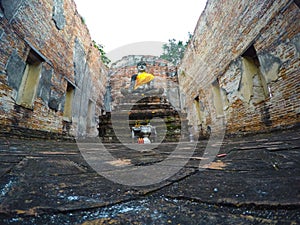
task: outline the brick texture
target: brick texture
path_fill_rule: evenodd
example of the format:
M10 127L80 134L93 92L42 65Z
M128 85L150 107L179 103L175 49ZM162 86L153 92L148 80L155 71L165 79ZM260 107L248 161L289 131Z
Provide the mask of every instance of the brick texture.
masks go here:
M131 77L132 75L137 74L137 63L140 61L145 61L147 65L147 72L155 76L154 85L156 89L163 88L164 90L163 96L166 96L169 101L175 105L173 106L179 108L179 104L177 68L171 64L171 63L156 56L129 55L124 57L120 60L116 62L111 66L109 74L110 74L111 97L111 104L112 110L121 102L122 102L125 97L121 92L122 89L128 89L130 85ZM174 94L172 92L178 92Z
M179 81L181 93L182 108L187 112L189 124L199 131L199 128L219 130L223 127L230 134L265 132L274 129L280 129L300 124L300 102L300 68L300 50L299 46L300 30L300 8L292 1L285 0L271 1L267 0L239 1L226 1L208 0L206 7L199 19L195 29L194 36L190 42L179 70Z
M71 0L57 0L53 1L43 0L27 0L9 1L1 1L0 20L0 126L0 133L34 136L37 132L40 137L61 136L97 136L98 119L104 109L104 96L107 84L108 68L102 63L100 53L94 46L87 28L77 11L75 3ZM29 53L33 51L43 59L41 74L32 108L21 107L17 102L20 86ZM71 121L66 121L63 116L68 82L74 89L74 93L72 105L72 116Z

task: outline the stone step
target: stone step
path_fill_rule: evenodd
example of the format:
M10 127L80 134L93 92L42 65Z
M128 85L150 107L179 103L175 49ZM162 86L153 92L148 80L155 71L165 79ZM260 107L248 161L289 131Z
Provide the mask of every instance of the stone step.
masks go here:
M151 96L133 95L129 95L125 97L127 98L123 98L120 103L134 103L138 102L141 103L145 102L158 103L163 103L168 102L168 101L165 96Z
M135 139L132 139L131 128L135 125L137 121L142 125L146 125L149 120L156 129L157 134L154 138L154 134L149 136L160 142L173 142L181 140L186 140L189 138L188 125L188 121L186 118L186 113L181 113L180 111L176 111L166 99L165 97L149 97L141 99L131 96L120 103L113 112L100 118L99 129L101 131L103 142L112 143L119 143L121 140L127 142L134 143ZM116 135L116 131L120 139L120 141Z
M152 123L151 125L157 129L161 129L160 130L167 128L167 130L185 129L188 128L188 124L176 123L170 123L156 124ZM129 123L131 124L126 123L126 120L123 124L121 121L113 124L104 124L100 126L99 127L99 128L112 129L114 128L119 129L123 129L125 130L135 126L135 123ZM142 124L140 125L144 125L146 124Z
M150 121L154 121L152 122L159 121L164 121L164 123L180 122L183 123L187 122L188 120L185 118L167 116L161 117L147 117L147 115L140 119L130 118L133 116L139 116L137 115L130 115L129 117L126 115L116 115L112 118L114 122L125 122L129 121L130 124L132 124L138 121L139 122L144 125ZM111 120L106 120L108 121L101 121L101 123L111 123Z
M104 132L112 134L116 131L115 130L120 133L123 134L131 133L131 127L134 127L132 126L120 126L116 125L112 126L111 124L106 126L100 127L102 128ZM163 132L172 133L176 132L175 133L179 130L183 132L184 133L188 133L187 128L179 125L170 125L165 126L161 125L163 126L154 126L157 132Z
M139 108L140 107L136 107L136 106L132 108L123 106L118 109L116 109L112 112L115 113L127 111L126 112L142 111L146 110L147 111L155 110L160 111L166 111L166 113L173 112L172 114L176 113L177 115L179 112L177 110L170 107L157 107L157 105L153 105L150 107L149 107L145 105L144 106Z
M188 120L186 119L187 115L186 113L176 112L175 111L172 115L168 115L162 114L163 113L158 114L158 111L156 115L152 115L152 109L151 111L151 115L157 117L155 116L160 116L161 118L165 118L172 117L179 118L179 116L182 121ZM127 116L128 118L129 112L127 111L114 111L113 114L114 117L121 117L123 118ZM112 120L111 119L111 114L107 114L107 115L102 116L98 119L100 119L100 122L104 122ZM134 112L130 112L130 115L133 116L134 114ZM140 114L144 112L142 111L138 113ZM150 116L150 113L149 114Z
M174 110L170 104L151 103L150 103L132 103L128 104L118 104L120 105L116 106L115 111L128 110L142 110L159 109L170 109Z
M156 133L159 136L164 135L174 135L181 134L186 135L190 134L188 132L178 128L179 129L169 130L158 130L157 128ZM131 132L128 128L127 130L117 130L117 132L118 136L123 137L131 136ZM103 134L100 136L116 136L115 130L105 130ZM153 133L152 135L154 135Z
M167 142L177 142L181 140L182 141L187 141L188 139L188 135L184 136L181 136L181 134L175 135L157 136L150 136L149 139L150 139L152 143ZM101 141L105 143L120 143L121 141L124 143L133 143L137 142L137 138L131 138L131 136L126 136L120 137L120 139L115 136L111 136L105 135L105 136L101 138Z

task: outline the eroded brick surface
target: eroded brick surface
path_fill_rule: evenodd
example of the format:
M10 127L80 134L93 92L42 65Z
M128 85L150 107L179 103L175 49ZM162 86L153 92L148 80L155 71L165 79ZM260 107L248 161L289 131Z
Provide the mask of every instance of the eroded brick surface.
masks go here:
M108 68L102 63L99 51L94 47L88 30L81 17L77 12L75 3L71 0L41 1L26 1L21 0L12 2L8 1L1 1L0 39L0 117L1 133L6 133L29 136L36 135L41 137L53 135L64 136L94 136L98 134L97 125L99 116L104 109L104 96L106 89ZM33 103L27 107L20 106L19 100L26 66L29 62L28 55L33 51L42 61L42 67L40 76L33 99ZM64 116L67 88L68 83L74 88L71 119L66 120Z
M179 71L179 81L182 92L182 104L188 114L189 123L197 130L201 127L217 130L223 126L230 133L239 133L258 132L295 125L299 123L300 94L299 83L299 33L300 29L299 22L299 7L292 1L283 0L277 1L219 1L209 0L205 10L200 17L193 37L188 47Z
M177 74L177 68L169 62L160 58L156 56L131 55L124 57L118 61L113 64L110 69L110 80L112 103L112 110L121 102L124 100L125 96L121 93L122 89L128 89L130 85L131 77L132 75L137 74L137 63L140 61L145 61L147 65L147 72L155 76L154 83L155 90L161 88L165 91L161 94L167 97L174 106L175 107L179 107L178 81Z

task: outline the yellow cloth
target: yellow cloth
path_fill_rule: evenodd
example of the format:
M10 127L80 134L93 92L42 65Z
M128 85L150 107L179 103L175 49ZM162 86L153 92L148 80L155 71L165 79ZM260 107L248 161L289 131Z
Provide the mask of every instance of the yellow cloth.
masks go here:
M138 88L138 87L151 81L155 78L155 76L151 74L145 72L141 72L143 73L138 74L136 78L134 89L134 90Z

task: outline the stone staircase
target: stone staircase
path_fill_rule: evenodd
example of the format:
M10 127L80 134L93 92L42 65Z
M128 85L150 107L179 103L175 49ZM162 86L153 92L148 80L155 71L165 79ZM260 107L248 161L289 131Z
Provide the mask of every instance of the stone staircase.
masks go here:
M186 114L182 114L172 107L166 97L162 96L150 96L140 97L142 95L132 94L127 96L118 104L112 112L100 117L99 130L99 135L101 138L103 143L116 143L120 142L125 143L135 143L137 142L136 138L132 138L131 130L136 124L145 125L149 123L156 129L156 135L152 133L150 139L152 143L186 141L189 139L188 126L188 122L186 118Z

